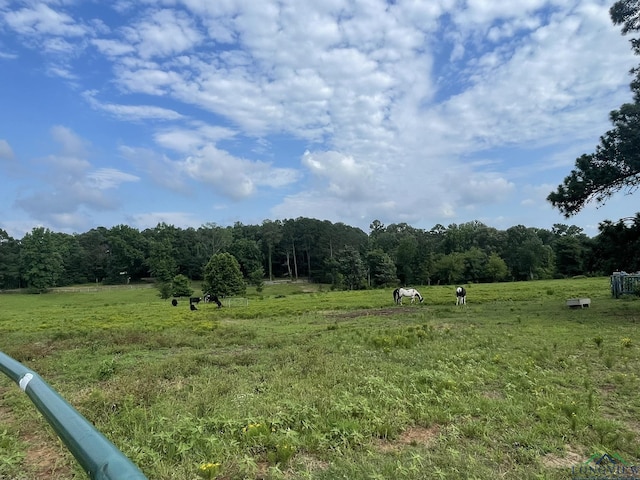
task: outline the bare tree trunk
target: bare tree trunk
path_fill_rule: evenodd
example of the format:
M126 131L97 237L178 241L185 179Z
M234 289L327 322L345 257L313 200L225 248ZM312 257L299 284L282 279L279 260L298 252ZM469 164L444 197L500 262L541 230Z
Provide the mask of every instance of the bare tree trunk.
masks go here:
M288 250L287 249L286 256L286 263L288 271L289 278L291 279L293 278L292 275L290 263L290 255Z
M295 247L295 243L292 242L293 253L294 269L296 282L298 279L298 274L297 261Z

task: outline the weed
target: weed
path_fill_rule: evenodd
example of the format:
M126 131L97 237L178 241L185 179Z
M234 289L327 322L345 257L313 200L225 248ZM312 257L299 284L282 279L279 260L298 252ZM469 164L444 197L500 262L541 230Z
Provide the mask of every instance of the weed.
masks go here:
M218 462L214 463L210 462L208 463L204 463L200 464L197 471L199 476L209 480L217 478L220 472L221 468L221 463Z
M107 359L102 361L98 368L97 375L98 380L107 380L113 376L116 372L116 362L114 358L110 358L112 359Z

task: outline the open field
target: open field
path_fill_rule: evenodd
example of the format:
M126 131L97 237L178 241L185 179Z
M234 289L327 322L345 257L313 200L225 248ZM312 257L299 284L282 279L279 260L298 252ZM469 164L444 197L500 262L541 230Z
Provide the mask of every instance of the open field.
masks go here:
M37 295L0 295L0 350L35 370L101 431L151 479L196 479L201 463L221 464L212 468L220 479L400 479L447 478L568 479L593 455L607 452L634 466L640 457L640 298L611 299L608 277L468 286L468 306L456 307L453 287L418 287L425 299L423 304L393 306L391 290L340 292L305 283L267 285L262 293L248 292L248 303L219 309L213 304L200 304L194 313L183 298L176 307L158 297L156 289L134 288ZM87 478L24 393L4 375L0 381L0 479ZM564 302L573 297L591 297L591 308L569 309Z

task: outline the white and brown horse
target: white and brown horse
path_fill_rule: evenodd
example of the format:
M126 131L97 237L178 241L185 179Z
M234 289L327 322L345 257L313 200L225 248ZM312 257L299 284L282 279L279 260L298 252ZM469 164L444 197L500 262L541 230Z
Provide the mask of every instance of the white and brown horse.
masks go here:
M393 293L394 300L396 304L402 305L402 297L411 297L411 303L414 303L416 296L420 302L423 302L423 298L421 294L416 289L412 288L396 288Z

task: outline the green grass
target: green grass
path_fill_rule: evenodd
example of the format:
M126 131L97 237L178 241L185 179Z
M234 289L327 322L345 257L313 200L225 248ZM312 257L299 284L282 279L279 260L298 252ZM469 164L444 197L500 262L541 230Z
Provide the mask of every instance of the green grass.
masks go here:
M192 313L185 298L175 307L157 297L155 289L118 289L96 292L1 296L0 349L38 373L153 479L196 479L202 463L220 463L216 478L266 478L353 479L394 478L569 479L572 468L598 452L616 453L632 464L640 457L639 344L640 299L610 299L608 278L580 279L468 286L468 306L456 307L452 286L418 287L426 300L421 304L393 305L391 289L335 293L325 286L302 284L267 285L263 292L248 291L248 305L219 309L213 304L201 305ZM84 478L79 468L26 397L8 378L0 378L0 478L38 478L48 466L33 461L34 443L50 445L49 456L59 479ZM591 297L591 308L569 310L564 300L575 297Z

